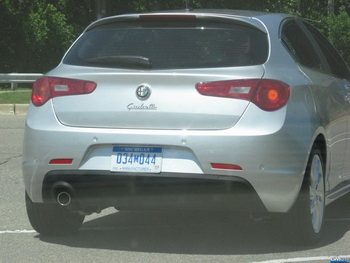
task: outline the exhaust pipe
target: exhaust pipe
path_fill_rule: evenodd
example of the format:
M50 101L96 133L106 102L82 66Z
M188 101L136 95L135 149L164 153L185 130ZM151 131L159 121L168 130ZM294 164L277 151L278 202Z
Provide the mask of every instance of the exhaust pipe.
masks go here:
M59 205L60 204L62 206L67 206L71 204L72 198L70 194L68 193L70 192L63 191L58 193L56 199Z
M77 213L81 215L89 215L95 212L100 213L102 209L106 208L104 207L102 208L96 205L90 205L82 204L77 196L74 188L70 183L63 181L57 181L51 188L51 201L56 203L60 205L61 207L65 207L72 212Z
M52 188L52 191L54 199L60 206L64 206L64 207L72 205L74 197L74 192L75 194L74 188L69 183L61 181L60 181L56 183L55 183Z

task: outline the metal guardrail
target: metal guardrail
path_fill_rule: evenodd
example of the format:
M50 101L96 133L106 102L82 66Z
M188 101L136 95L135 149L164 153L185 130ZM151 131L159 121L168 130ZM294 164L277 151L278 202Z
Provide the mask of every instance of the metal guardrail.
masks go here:
M19 82L20 83L32 83L36 81L39 78L43 76L43 74L37 73L0 73L0 83L10 83L11 85L11 89L14 90L17 88Z

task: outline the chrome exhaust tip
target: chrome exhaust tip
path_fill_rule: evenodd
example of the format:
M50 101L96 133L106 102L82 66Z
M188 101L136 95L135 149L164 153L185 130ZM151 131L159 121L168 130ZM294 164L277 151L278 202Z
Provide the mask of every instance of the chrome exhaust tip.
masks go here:
M51 189L53 197L54 202L56 202L61 206L67 206L72 205L75 194L75 191L73 187L69 183L62 181L58 181L53 185Z
M67 192L63 191L58 193L56 199L59 205L63 206L67 206L71 204L72 200L72 198L70 194Z

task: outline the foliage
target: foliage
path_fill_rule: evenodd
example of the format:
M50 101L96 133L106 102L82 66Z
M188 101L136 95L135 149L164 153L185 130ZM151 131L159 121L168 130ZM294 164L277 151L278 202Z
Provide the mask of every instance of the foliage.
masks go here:
M0 30L2 37L0 40L0 47L2 62L0 65L0 72L45 72L57 65L64 53L75 38L89 22L93 19L91 15L93 13L91 7L93 1L57 0L43 0L39 1L27 0L0 0L0 21L3 26ZM75 10L74 5L80 8ZM86 6L81 5L86 4Z
M18 53L19 49L15 42L20 43L19 41L21 40L16 31L21 25L20 21L16 20L13 16L9 8L5 8L5 3L0 0L0 21L2 28L0 31L1 35L0 40L0 55L1 59L0 68L0 72L8 72L14 69L16 65L15 58Z
M25 42L29 49L29 54L27 55L32 63L34 62L40 72L45 70L46 67L54 67L60 60L60 59L75 37L73 27L67 23L66 17L53 4L47 3L44 1L35 1L31 8L26 20L23 23ZM50 53L50 57L46 55ZM38 65L45 65L44 67Z
M342 10L339 14L335 15L335 14L328 16L322 18L318 24L318 26L328 38L334 45L342 55L350 66L350 50L349 46L350 40L350 17L348 13Z
M96 19L96 12L95 7L98 0L0 0L0 22L2 26L0 30L1 35L0 42L0 56L2 60L0 67L0 72L45 72L57 65L66 50L72 42L83 30L89 23ZM294 14L305 18L313 22L334 44L346 59L350 63L350 49L347 45L350 41L350 0L335 0L334 14L330 13L328 6L328 0L212 0L187 0L188 6L189 8L218 9L222 8L255 10L288 13ZM100 0L105 2L107 6L106 15L113 15L126 13L143 12L158 10L171 10L184 9L186 5L186 0Z

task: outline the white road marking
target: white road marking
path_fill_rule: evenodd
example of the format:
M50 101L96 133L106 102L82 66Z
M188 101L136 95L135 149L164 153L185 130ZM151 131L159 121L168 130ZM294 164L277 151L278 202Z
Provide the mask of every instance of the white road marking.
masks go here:
M332 258L328 257L313 257L309 258L305 258L285 259L280 260L264 261L258 263L271 263L290 262L300 262L304 260L308 261L325 260L329 260ZM84 226L79 230L84 231L108 231L118 229L118 227L84 227ZM0 230L0 234L21 234L36 233L36 231L34 230ZM330 219L325 219L326 222L350 221L350 218L328 218ZM169 227L167 226L121 226L119 227L126 228L132 228L139 227L143 228L148 227ZM350 254L349 256L345 256L346 258L350 258Z
M0 230L0 234L27 234L36 233L36 231L34 230L28 230L25 229L21 230ZM84 227L84 226L79 230L88 231L109 231L114 229L118 229L115 227ZM350 218L328 218L330 219L325 219L326 222L330 222L349 221L350 223ZM291 260L295 260L293 261L279 261L281 260L273 261L263 261L260 263L269 263L290 262L301 262L297 260L299 259L297 258ZM313 258L308 258L309 261L320 260L327 260L331 258L327 257L315 257ZM143 228L148 226L123 226L123 228L128 228L143 227ZM159 227L175 227L173 226L156 226ZM350 255L346 257L350 258ZM286 259L286 260L290 260L291 259Z
M298 258L280 259L264 261L256 262L252 262L255 263L280 263L297 262L307 262L324 260L327 261L331 262L330 261L335 258L340 259L344 259L348 260L350 257L350 255L347 255L345 256L322 257L312 257Z
M132 228L130 229L139 228L143 228L141 229L148 228L163 228L174 227L174 226L174 225L170 226L150 226L136 225L134 226L122 226L114 227L116 226L111 227L107 227L101 226L103 227L98 226L94 227L84 227L84 226L79 230L82 231L111 231L121 229L127 229ZM0 230L0 234L24 234L37 233L35 230ZM175 227L182 227L182 225L177 225L179 226L175 226Z
M34 230L3 230L5 231L0 231L0 234L15 234L30 233L36 233L36 231Z

